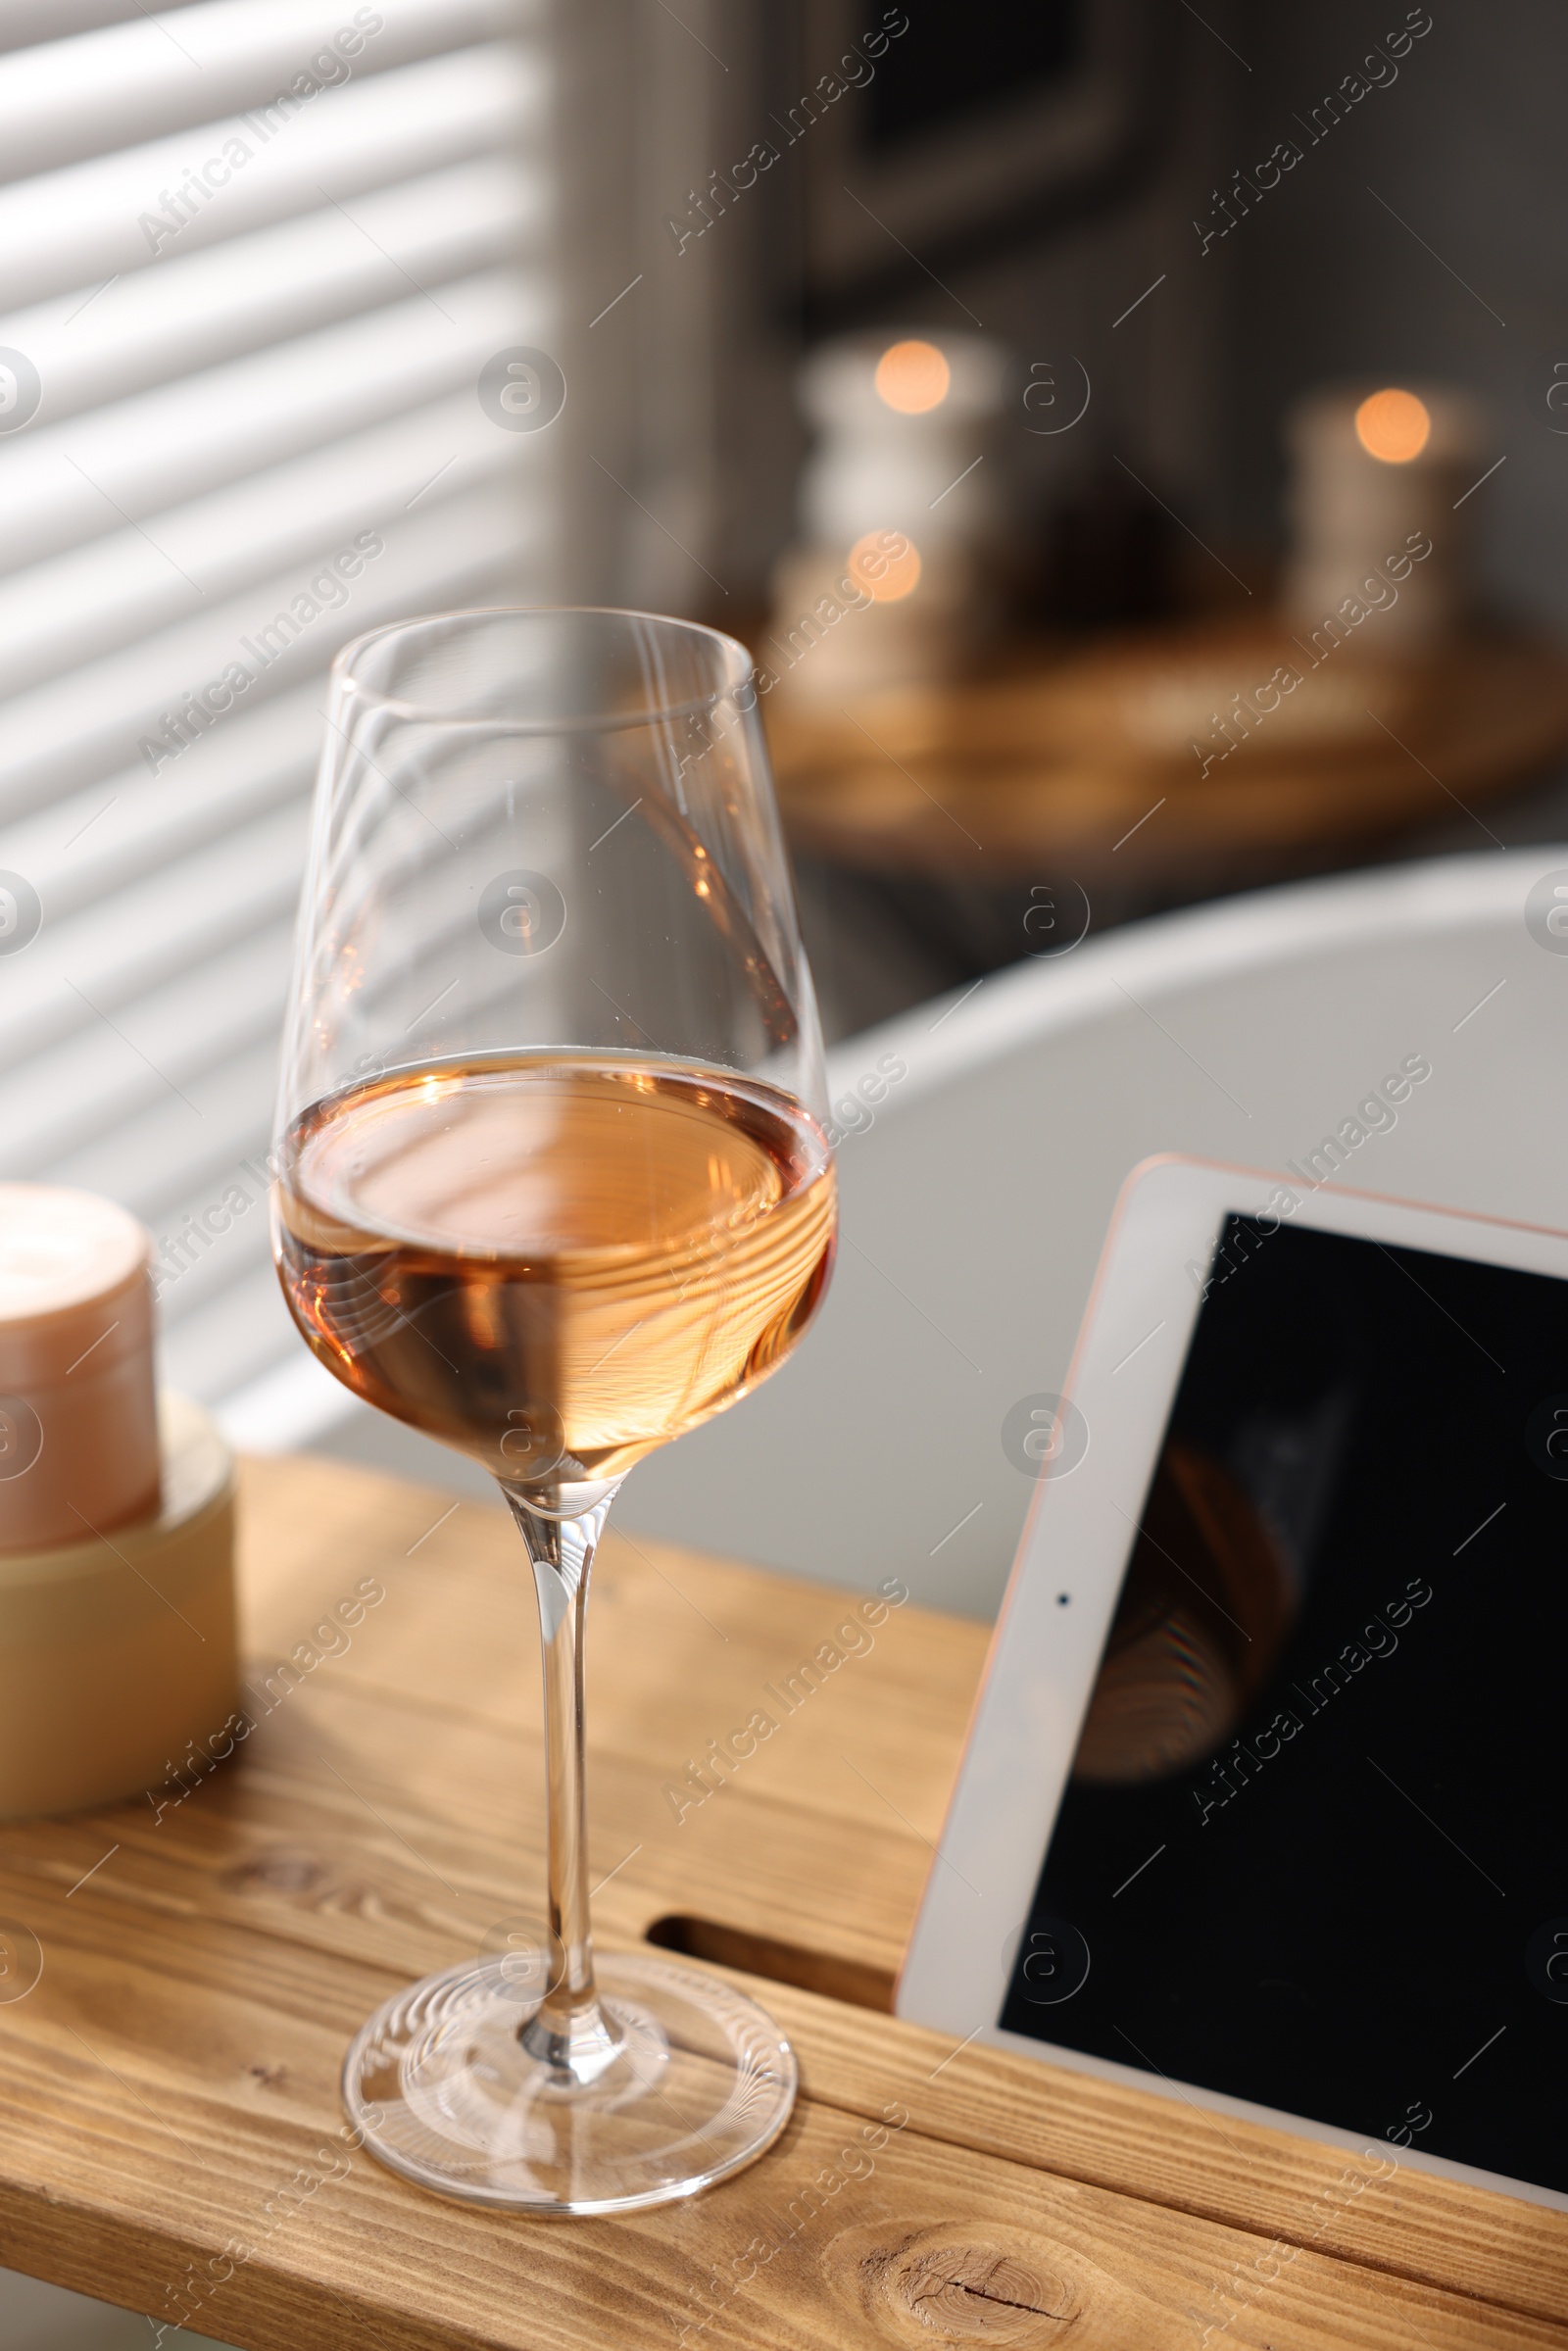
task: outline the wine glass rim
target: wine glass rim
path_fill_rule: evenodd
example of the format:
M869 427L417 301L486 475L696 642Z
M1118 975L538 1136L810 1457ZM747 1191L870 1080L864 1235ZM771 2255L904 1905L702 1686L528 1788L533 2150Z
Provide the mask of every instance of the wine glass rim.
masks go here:
M531 735L610 732L693 715L737 693L754 668L753 655L741 641L705 623L637 609L583 604L462 607L384 623L345 643L330 664L334 685L358 702L383 709L407 719L438 720L442 725ZM722 683L708 693L631 711L518 718L488 713L466 714L448 708L412 701L367 682L355 669L368 650L385 640L463 622L548 618L602 618L645 623L691 638L705 639L723 650L727 674Z

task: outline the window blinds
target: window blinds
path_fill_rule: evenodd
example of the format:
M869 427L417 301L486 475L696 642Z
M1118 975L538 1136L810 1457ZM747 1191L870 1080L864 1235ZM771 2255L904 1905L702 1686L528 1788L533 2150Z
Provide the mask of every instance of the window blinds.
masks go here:
M490 421L475 393L484 361L512 344L552 342L548 138L552 67L543 20L496 0L209 0L149 15L129 0L0 0L0 1177L79 1184L113 1195L148 1222L157 1238L165 1381L215 1400L283 1370L300 1355L270 1270L264 1193L275 1054L328 661L349 636L409 612L543 594L554 542L546 452Z

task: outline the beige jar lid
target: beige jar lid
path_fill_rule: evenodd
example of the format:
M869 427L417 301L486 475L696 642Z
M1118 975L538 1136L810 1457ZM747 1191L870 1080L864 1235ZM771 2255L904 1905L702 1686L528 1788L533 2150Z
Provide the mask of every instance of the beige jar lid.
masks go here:
M89 1354L94 1375L132 1355L151 1354L150 1240L145 1228L116 1203L84 1191L40 1185L0 1183L0 1391L26 1393L64 1380Z

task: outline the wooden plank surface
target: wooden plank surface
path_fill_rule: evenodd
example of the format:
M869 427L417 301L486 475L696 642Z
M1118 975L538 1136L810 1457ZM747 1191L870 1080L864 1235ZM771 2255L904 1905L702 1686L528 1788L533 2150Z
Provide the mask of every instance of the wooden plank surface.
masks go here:
M260 1726L215 1772L111 1812L0 1830L0 1916L37 1935L44 1971L26 1997L0 2004L0 2261L258 2351L731 2344L765 2351L936 2340L1106 2347L1568 2346L1568 2218L1226 2120L936 2035L787 1982L752 1983L801 2050L804 2095L788 2131L762 2163L698 2200L628 2221L546 2224L465 2210L407 2186L343 2142L335 2084L344 2043L399 1981L476 1951L499 1924L541 1906L540 1723L531 1592L505 1514L331 1464L253 1464L245 1491L245 1610ZM856 1636L855 1600L826 1589L612 1538L600 1567L590 1638L592 1843L601 1939L627 1944L672 1915L793 1949L797 1974L885 1999L931 1853L985 1643L982 1629L900 1605ZM720 1795L680 1803L686 1768L761 1705L783 1719ZM288 1677L275 1670L367 1577L383 1592L334 1654ZM842 1659L790 1712L763 1697L829 1642Z

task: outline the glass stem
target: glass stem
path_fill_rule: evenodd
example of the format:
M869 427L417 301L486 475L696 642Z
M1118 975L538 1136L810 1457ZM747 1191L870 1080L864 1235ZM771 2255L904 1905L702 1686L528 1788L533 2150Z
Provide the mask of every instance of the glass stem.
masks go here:
M540 1619L547 1776L547 1852L550 1941L548 1989L520 2035L530 2054L550 2067L563 2090L586 2087L614 2061L621 2037L600 2005L594 1980L590 1915L585 1783L583 1637L591 1567L614 1489L575 1516L558 1515L504 1488L524 1541L534 1575Z

